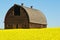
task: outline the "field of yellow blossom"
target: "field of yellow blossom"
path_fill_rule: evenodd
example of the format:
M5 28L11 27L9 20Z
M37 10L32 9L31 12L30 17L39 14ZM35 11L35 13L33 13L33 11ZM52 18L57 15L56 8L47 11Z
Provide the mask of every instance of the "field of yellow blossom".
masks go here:
M43 28L39 29L10 29L0 30L0 40L60 40L60 28Z

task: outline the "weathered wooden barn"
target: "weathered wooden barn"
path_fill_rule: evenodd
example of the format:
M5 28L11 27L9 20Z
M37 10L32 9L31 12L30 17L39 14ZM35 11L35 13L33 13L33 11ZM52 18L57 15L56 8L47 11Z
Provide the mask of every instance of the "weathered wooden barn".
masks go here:
M29 7L25 7L22 3L21 5L14 4L8 11L6 14L4 22L5 28L5 29L9 29L22 28L46 28L47 26L47 22L46 18L42 12L36 9L34 9L31 5L30 9Z

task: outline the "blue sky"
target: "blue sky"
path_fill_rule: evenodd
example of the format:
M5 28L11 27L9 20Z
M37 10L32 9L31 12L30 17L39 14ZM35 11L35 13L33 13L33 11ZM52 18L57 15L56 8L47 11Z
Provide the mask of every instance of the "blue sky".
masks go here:
M0 0L0 28L4 28L4 18L6 14L10 7L11 8L14 4L18 4L21 5L21 3L24 3L24 6L30 7L32 4L33 8L34 8L39 10L43 12L47 19L48 27L49 28L60 26L60 0Z

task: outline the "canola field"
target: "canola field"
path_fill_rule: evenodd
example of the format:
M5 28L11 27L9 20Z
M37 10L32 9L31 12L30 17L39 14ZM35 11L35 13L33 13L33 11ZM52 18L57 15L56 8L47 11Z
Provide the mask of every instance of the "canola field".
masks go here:
M60 40L60 28L43 28L39 29L10 29L0 30L0 40Z

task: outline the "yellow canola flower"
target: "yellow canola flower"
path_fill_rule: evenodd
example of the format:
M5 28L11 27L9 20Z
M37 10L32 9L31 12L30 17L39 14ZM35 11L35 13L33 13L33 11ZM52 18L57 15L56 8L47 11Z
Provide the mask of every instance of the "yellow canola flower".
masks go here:
M60 40L60 28L43 28L39 29L10 29L0 30L0 40Z

